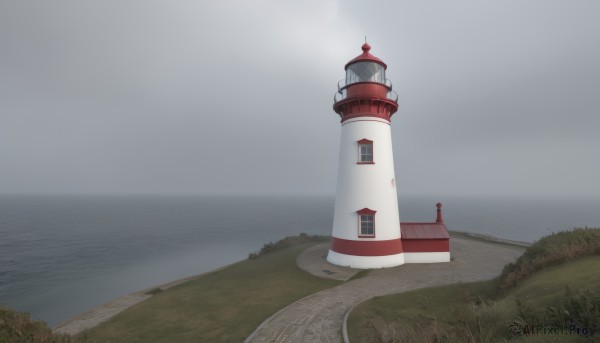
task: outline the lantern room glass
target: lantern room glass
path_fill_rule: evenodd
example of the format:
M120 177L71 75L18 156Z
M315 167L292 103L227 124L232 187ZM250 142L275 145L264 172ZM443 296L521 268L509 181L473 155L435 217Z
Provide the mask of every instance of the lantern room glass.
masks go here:
M345 84L348 85L359 82L375 82L383 84L386 82L385 75L385 69L380 63L372 62L365 61L363 62L358 62L354 63L349 66L346 71L346 80Z

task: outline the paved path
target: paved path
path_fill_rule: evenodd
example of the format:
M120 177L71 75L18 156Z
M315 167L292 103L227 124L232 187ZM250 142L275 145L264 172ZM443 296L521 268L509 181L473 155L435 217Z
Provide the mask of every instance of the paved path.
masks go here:
M522 254L524 248L516 246L463 238L452 238L451 243L452 262L433 264L408 264L396 267L371 271L366 277L346 282L338 286L312 294L286 307L262 323L245 342L342 342L341 330L344 316L352 307L375 296L390 294L430 286L490 279L498 275L505 264L512 261ZM318 276L319 270L333 270L331 265L322 259L315 269ZM308 256L325 256L327 245L321 245ZM300 266L305 261L299 260Z
M312 246L308 248L298 255L296 262L299 268L318 277L343 281L347 280L360 271L361 270L334 265L326 261L326 256L328 252L329 243L325 243Z

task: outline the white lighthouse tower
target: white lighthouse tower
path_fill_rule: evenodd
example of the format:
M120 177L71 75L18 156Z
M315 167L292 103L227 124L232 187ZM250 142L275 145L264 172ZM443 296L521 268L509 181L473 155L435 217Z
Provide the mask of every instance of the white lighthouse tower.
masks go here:
M366 42L362 47L363 53L346 64L346 78L339 83L333 109L340 115L342 128L332 238L327 260L336 265L358 268L375 268L396 266L404 263L393 158L390 124L391 116L398 110L397 97L385 75L387 66L384 62L369 53L371 47Z

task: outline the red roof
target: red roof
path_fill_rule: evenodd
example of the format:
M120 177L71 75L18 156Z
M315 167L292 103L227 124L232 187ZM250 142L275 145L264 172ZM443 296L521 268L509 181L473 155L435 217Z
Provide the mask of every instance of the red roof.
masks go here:
M349 65L350 65L357 62L364 61L368 61L375 62L381 64L387 70L387 66L383 61L371 54L369 52L371 48L369 44L365 43L361 48L363 52L362 54L356 57L345 65L345 69L347 69Z
M450 238L446 228L443 223L417 223L412 222L408 223L401 223L401 238L410 240L411 239L448 239Z

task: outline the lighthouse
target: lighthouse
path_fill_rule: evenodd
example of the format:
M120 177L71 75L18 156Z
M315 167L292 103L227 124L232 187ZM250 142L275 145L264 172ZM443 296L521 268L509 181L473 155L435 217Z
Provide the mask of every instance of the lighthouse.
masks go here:
M334 215L331 243L327 258L329 262L337 265L363 269L372 268L391 267L404 264L404 258L400 226L390 124L392 115L398 110L397 96L386 76L387 65L381 60L370 53L371 47L365 42L360 55L345 64L346 77L338 83L338 91L335 95L333 109L341 117L341 135Z

